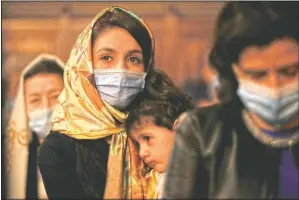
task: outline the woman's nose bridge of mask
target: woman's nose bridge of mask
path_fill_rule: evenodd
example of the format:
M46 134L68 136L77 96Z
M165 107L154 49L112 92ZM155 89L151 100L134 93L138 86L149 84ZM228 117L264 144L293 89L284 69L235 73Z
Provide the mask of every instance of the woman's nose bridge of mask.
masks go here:
M269 70L268 74L267 81L268 86L274 89L278 89L281 85L282 86L280 82L279 75L276 70Z
M34 111L35 109L42 110L46 110L55 105L57 100L55 99L54 101L53 98L51 96L45 93L44 94L40 94L40 100L39 104L33 107Z
M55 101L51 100L51 96L44 93L42 94L35 95L35 99L34 102L31 102L29 98L29 100L27 100L27 105L28 111L41 110L47 109L53 106Z
M41 107L39 108L43 109L47 109L53 106L56 102L53 101L50 95L46 94L45 94L43 95L42 96Z
M119 56L116 62L115 68L118 69L129 69L128 62L127 64L125 55L119 55Z

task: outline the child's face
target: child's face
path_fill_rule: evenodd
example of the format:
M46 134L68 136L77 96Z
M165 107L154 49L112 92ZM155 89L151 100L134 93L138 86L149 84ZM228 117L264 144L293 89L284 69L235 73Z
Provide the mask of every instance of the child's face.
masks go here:
M143 161L149 166L158 172L162 173L166 171L167 166L168 162L172 149L174 141L174 132L166 128L156 125L151 121L145 125L138 128L134 128L131 130L130 137L134 140L137 145L139 149L139 154Z

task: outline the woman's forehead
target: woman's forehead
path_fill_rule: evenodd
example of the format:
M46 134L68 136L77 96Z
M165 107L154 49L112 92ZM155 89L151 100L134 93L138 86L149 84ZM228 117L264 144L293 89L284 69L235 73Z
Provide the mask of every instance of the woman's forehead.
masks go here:
M25 81L24 86L26 96L28 96L34 94L43 94L49 92L51 92L57 90L62 90L64 86L62 77L60 75L53 73L40 73L30 78Z
M296 41L289 39L283 39L283 38L274 41L267 45L261 46L249 46L243 50L240 55L239 64L242 68L247 69L247 68L252 69L264 69L283 66L287 65L291 63L298 62L298 44Z
M133 36L126 30L122 28L116 27L110 27L105 30L100 34L97 37L94 43L94 50L97 51L104 49L108 49L115 50L122 52L124 51L125 52L131 50L137 50L142 51L141 47L139 45Z

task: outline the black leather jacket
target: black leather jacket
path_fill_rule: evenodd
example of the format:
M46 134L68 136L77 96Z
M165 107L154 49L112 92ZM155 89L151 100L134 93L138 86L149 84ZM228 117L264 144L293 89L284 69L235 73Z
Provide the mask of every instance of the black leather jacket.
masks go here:
M188 113L183 121L178 127L176 131L176 139L174 148L167 172L164 194L163 198L170 199L211 198L275 198L278 192L279 176L279 170L281 149L264 145L253 137L244 124L243 118L241 116L241 107L231 103L223 104L194 110ZM299 146L297 142L291 149L295 158L297 169L299 165Z

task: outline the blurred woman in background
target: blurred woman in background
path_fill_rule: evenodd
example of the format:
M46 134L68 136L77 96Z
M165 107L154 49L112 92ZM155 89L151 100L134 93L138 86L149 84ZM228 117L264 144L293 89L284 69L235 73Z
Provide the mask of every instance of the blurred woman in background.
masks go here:
M6 173L8 185L7 198L18 199L43 199L47 198L41 177L37 165L37 155L38 149L43 140L50 130L52 126L51 116L53 109L57 103L57 99L64 86L63 81L63 71L64 65L60 59L55 56L46 54L41 54L36 58L22 71L19 83L19 88L10 120L8 124L8 136L6 136L6 146L7 166L8 173Z

